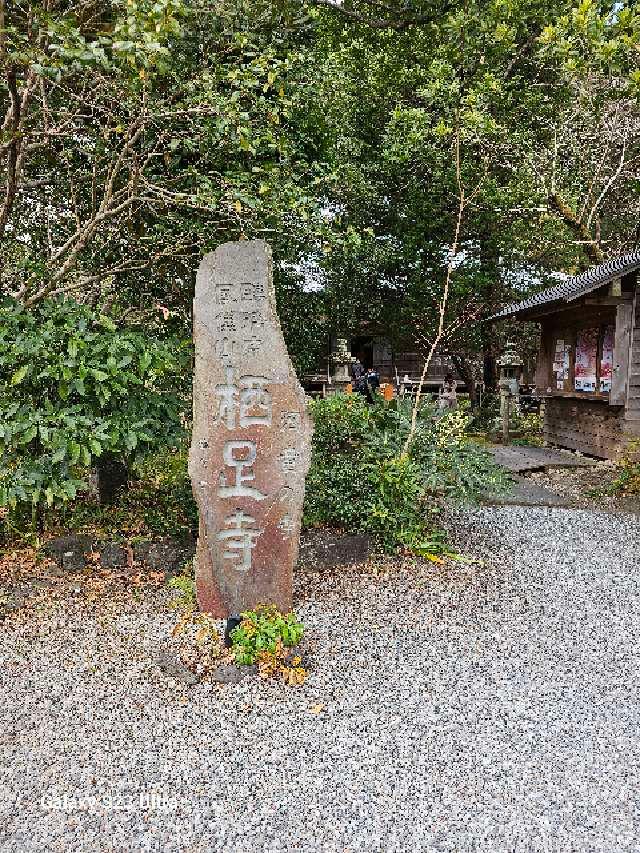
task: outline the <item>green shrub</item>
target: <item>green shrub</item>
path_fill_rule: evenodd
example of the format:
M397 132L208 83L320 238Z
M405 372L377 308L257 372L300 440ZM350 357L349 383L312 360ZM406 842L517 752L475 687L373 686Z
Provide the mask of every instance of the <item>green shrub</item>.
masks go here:
M118 328L112 320L83 305L67 300L48 300L29 310L8 299L0 307L0 452L2 460L0 475L0 507L51 505L73 499L79 489L86 487L89 468L103 453L111 453L131 461L157 447L172 443L181 432L181 417L185 407L180 388L189 351L183 341L161 340L139 330Z
M230 634L231 641L236 663L240 665L250 665L256 663L264 654L279 657L283 647L290 648L298 644L302 638L304 629L293 613L283 614L272 605L260 605L254 610L241 613L242 621Z
M544 442L542 419L538 413L522 413L515 409L510 414L510 429L518 434L512 440L512 444L520 446L543 446Z
M618 494L629 495L635 495L640 494L640 441L635 440L628 443L624 454L620 461L620 464L617 475L611 484L604 488L605 493L612 495Z
M452 502L466 503L477 501L484 492L498 493L507 490L510 480L504 469L496 465L491 454L483 447L470 439L468 433L473 422L469 412L459 409L436 417L424 418L420 421L412 449L412 455L420 467L425 484L432 495L441 495Z
M494 491L504 487L506 478L486 451L468 440L466 432L470 419L463 410L439 414L429 402L420 409L415 437L407 457L401 452L410 427L411 406L401 400L369 404L359 395L336 395L324 400L313 401L310 405L315 424L310 472L307 476L304 521L307 526L330 525L356 532L371 533L384 549L390 551L399 545L405 545L415 551L443 548L443 539L434 528L438 499L472 500L488 488Z
M92 532L99 531L107 535L140 536L164 535L182 537L196 534L198 527L198 512L193 496L187 468L188 446L185 439L177 447L163 448L152 451L145 456L134 461L131 467L129 488L120 494L116 503L104 507L99 505L96 498L86 495L79 496L77 500L61 508L54 508L46 513L48 526L53 528L58 526L80 532Z
M195 582L193 578L186 574L182 574L170 578L168 585L170 589L174 590L177 594L174 598L172 604L178 609L189 611L195 610L196 606L196 593Z
M481 395L480 404L472 411L473 423L473 429L482 432L493 430L499 427L500 419L500 397L498 393L492 392L485 392Z

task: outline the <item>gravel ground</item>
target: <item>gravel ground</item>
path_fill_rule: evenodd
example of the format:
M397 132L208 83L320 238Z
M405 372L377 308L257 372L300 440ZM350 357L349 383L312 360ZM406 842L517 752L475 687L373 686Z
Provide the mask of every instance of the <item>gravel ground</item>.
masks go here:
M318 648L315 669L304 687L290 689L249 678L234 686L203 684L190 688L163 676L154 661L172 623L161 591L108 608L98 620L83 602L43 605L38 619L20 612L6 621L0 639L2 701L0 705L0 850L5 851L231 851L431 851L493 853L600 851L607 853L640 850L638 707L640 616L638 583L640 522L629 516L612 517L579 510L504 507L478 509L453 519L456 542L484 564L398 565L300 573L297 608Z

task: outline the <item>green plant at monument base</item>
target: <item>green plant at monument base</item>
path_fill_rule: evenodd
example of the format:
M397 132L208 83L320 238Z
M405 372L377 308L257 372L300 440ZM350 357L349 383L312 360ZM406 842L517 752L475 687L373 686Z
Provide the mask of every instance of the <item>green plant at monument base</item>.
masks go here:
M133 462L153 449L175 443L183 431L181 421L185 407L184 390L181 385L189 350L183 341L156 338L139 329L118 327L110 318L71 300L51 299L29 310L8 299L0 305L0 452L3 464L0 473L0 505L19 515L29 508L34 521L44 508L74 499L78 491L87 487L90 466L106 452Z
M254 610L242 612L242 622L231 633L232 649L237 665L257 665L261 677L281 677L287 684L294 686L303 683L307 673L301 665L301 659L298 655L292 654L291 649L299 643L304 633L303 626L292 612L283 615L274 605L258 605Z
M304 683L307 674L302 664L302 658L296 653L295 648L302 638L304 629L293 613L282 614L274 605L258 605L254 610L242 612L242 621L231 633L232 647L228 653L224 650L218 622L207 613L198 612L194 578L187 573L171 578L167 586L175 593L170 605L179 615L171 633L173 638L181 637L183 644L181 659L191 670L206 678L218 664L234 661L238 666L256 665L260 678L279 678L290 687Z
M181 657L182 661L193 671L202 676L207 676L215 666L219 664L224 655L224 651L218 621L208 614L199 611L197 605L195 582L191 574L185 572L170 579L167 586L175 593L170 603L170 607L178 612L178 618L171 632L173 638L182 637L184 642Z
M172 601L173 607L183 612L192 612L197 608L196 597L195 583L193 578L187 574L183 574L175 576L169 579L168 586L178 594Z
M311 464L306 483L304 522L306 526L330 525L352 532L371 533L386 552L404 549L423 555L445 553L447 549L444 535L435 525L444 501L473 501L484 491L498 491L507 487L507 479L486 450L469 440L467 431L471 418L463 410L440 415L429 402L421 407L414 441L407 455L400 453L412 420L410 405L400 400L369 405L360 395L337 395L310 403L315 423Z

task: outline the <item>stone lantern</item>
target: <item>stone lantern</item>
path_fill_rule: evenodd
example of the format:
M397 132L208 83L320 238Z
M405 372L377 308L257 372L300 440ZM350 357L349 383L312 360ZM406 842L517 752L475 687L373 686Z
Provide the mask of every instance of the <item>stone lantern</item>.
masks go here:
M503 443L507 444L509 440L509 417L513 401L517 401L519 394L519 377L523 363L516 350L514 343L507 342L504 352L496 361L500 371L499 384Z
M334 351L330 354L330 361L334 369L332 379L332 383L336 392L344 392L352 381L351 374L351 366L356 360L351 354L349 348L347 339L337 338Z

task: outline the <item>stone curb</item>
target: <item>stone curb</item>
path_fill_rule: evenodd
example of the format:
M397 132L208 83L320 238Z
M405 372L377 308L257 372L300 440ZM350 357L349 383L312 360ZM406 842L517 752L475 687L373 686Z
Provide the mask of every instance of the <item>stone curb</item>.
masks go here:
M146 540L132 543L99 539L86 535L79 534L54 538L45 543L42 550L63 572L81 571L86 566L88 553L99 552L101 567L109 569L126 569L133 572L136 565L143 565L153 570L162 571L169 577L179 573L185 562L192 558L195 552L195 543L189 540L183 541L169 537L159 540Z

